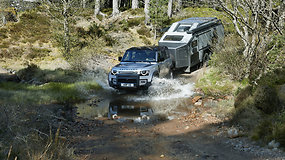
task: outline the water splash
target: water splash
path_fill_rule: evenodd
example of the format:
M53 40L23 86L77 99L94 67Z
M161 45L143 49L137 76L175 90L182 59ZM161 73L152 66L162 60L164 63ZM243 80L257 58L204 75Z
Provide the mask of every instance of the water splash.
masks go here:
M142 96L129 97L129 99L137 101L157 101L175 99L182 98L186 98L191 96L195 93L193 92L194 88L194 83L185 83L179 79L172 79L158 78L154 78L152 84L149 88L147 94L141 95Z

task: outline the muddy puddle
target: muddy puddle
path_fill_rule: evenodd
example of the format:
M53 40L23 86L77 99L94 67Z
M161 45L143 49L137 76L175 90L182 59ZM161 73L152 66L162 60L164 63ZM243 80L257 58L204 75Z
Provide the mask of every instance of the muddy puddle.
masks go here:
M153 85L146 91L121 91L115 90L111 88L106 85L103 86L104 90L100 95L93 95L91 99L85 102L86 103L77 104L77 108L78 116L90 119L95 119L106 118L121 122L147 123L159 120L163 120L172 119L178 116L185 115L186 112L192 108L192 103L190 98L193 94L194 84L191 82L185 82L185 80L180 78L174 79L162 79L158 78L153 81Z

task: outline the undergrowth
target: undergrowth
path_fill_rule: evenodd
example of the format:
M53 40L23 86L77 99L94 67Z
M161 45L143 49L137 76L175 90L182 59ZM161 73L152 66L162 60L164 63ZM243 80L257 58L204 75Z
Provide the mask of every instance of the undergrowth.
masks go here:
M61 137L61 123L74 118L72 105L85 100L92 94L101 89L101 86L95 81L82 79L81 73L74 71L60 69L54 70L43 70L35 65L31 65L25 69L21 70L17 73L22 81L21 83L11 82L1 82L0 85L0 141L0 159L54 159L61 160L74 159L73 149L69 147L65 137Z
M227 75L218 70L214 68L210 68L210 69L206 71L201 79L200 78L196 84L196 87L201 88L204 93L209 96L220 97L222 97L228 95L235 95L239 87L243 87L243 85L238 82L233 81L229 79Z

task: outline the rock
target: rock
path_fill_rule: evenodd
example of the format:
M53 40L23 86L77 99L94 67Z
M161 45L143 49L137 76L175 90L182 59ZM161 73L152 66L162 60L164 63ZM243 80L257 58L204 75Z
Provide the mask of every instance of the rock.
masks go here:
M234 128L232 128L227 131L229 139L230 138L237 138L239 136L238 129Z
M196 96L192 99L192 103L195 103L203 97L201 96Z
M164 158L165 157L162 153L162 155L160 155L160 158Z
M186 130L190 128L189 126L186 126L185 129Z
M202 104L202 100L197 101L199 102L194 103L195 106L201 106Z
M277 148L280 146L280 143L275 141L276 140L272 140L272 141L268 143L268 148L272 149Z

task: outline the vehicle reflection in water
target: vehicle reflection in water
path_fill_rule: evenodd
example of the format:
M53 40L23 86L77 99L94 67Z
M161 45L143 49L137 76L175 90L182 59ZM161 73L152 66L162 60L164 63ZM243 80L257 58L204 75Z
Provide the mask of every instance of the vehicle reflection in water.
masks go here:
M81 117L91 119L96 119L102 117L107 117L108 119L115 120L120 122L127 121L140 122L144 122L148 120L150 120L150 118L153 113L153 109L152 109L150 104L146 102L138 101L132 101L124 99L114 100L101 100L93 99L81 104L78 104L77 107L78 116Z
M150 104L142 102L126 101L116 100L110 102L109 107L108 117L109 119L113 119L121 121L132 120L135 122L141 122L145 121L150 120L150 117L153 113L153 111L150 105Z

